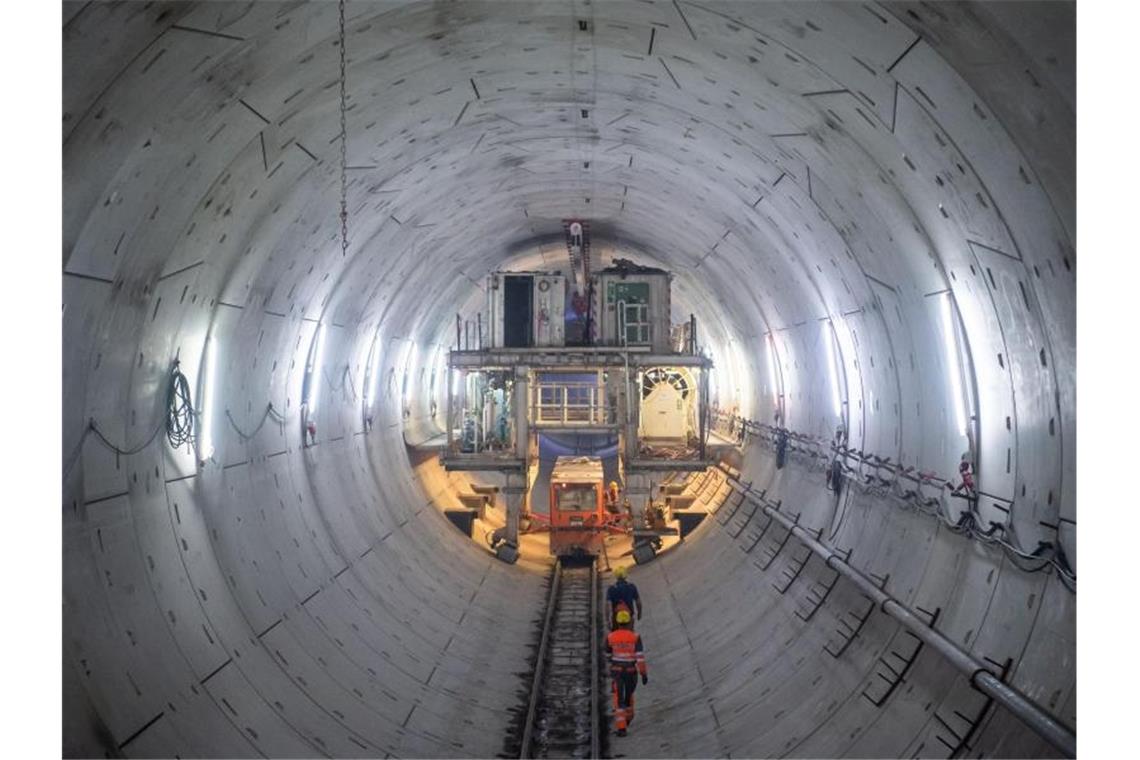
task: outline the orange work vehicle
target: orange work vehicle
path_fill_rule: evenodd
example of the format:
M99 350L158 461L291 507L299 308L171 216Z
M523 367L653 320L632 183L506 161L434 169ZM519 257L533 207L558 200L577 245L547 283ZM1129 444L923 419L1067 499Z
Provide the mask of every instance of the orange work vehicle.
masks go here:
M601 459L597 457L576 457L562 456L557 459L550 478L550 552L556 556L597 556L602 552L607 520L604 492L604 475Z

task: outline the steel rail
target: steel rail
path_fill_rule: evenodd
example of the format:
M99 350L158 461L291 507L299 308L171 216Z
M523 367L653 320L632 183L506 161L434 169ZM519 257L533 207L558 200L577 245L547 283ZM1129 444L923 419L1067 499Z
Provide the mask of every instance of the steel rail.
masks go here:
M590 642L591 684L591 736L590 759L595 760L601 757L600 742L600 728L599 701L601 697L599 683L598 632L599 599L598 564L596 560L591 566Z
M542 689L544 671L553 618L557 606L558 594L563 570L561 560L557 560L555 564L540 643L536 661L526 717L518 757L525 759L532 757L533 729L539 700Z
M1005 682L984 663L956 644L919 617L907 606L887 593L871 579L852 566L838 553L822 542L811 532L798 525L798 519L789 517L762 497L752 492L751 485L740 482L739 475L719 464L733 489L752 501L769 517L775 520L824 561L828 567L851 581L885 614L898 622L967 675L971 685L1001 705L1066 757L1076 757L1076 733L1025 694Z

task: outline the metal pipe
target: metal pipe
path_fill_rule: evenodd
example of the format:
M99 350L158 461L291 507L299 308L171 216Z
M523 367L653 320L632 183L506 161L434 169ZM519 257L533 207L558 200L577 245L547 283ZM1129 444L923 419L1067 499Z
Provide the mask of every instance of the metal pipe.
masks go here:
M446 440L446 446L445 451L450 455L452 446L452 426L453 404L453 384L451 364L449 358L445 379L446 401L446 414L445 418Z
M705 458L706 444L708 434L709 398L709 372L703 368L700 372L698 383L699 390L698 395L698 399L700 406L698 417L699 455L702 460Z
M852 566L831 548L819 541L812 533L798 525L798 518L794 520L766 502L765 498L752 494L751 487L741 483L738 476L721 466L733 488L759 506L763 513L778 522L825 562L828 567L851 581L885 614L898 622L967 675L972 685L1003 706L1066 757L1076 757L1076 737L1073 731L1022 692L1003 682L984 664L920 618L908 607L887 593L871 579Z
M975 674L972 680L974 686L1004 706L1040 736L1068 757L1076 758L1076 736L1071 730L1022 693L1002 681L987 670Z

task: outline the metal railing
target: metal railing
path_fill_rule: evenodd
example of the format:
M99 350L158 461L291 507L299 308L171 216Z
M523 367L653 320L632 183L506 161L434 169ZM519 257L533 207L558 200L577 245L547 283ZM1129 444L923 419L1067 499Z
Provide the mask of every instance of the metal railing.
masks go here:
M852 486L867 494L894 501L940 519L952 532L1001 548L1015 567L1027 572L1039 572L1052 568L1056 570L1063 585L1072 593L1076 593L1076 573L1070 564L1059 531L1054 541L1040 541L1035 549L1025 549L1018 544L1009 525L982 519L977 510L979 493L970 472L970 478L949 478L848 446L842 443L747 419L719 410L713 411L717 426L743 443L748 436L753 436L764 446L776 451L778 467L785 456L801 458L810 467L830 471L829 478L833 485L837 475L843 484ZM948 505L948 499L961 500L965 506L956 513Z
M556 383L538 383L533 386L531 410L531 422L536 426L591 426L613 424L613 411L606 403L604 389L595 383L583 382L558 382Z

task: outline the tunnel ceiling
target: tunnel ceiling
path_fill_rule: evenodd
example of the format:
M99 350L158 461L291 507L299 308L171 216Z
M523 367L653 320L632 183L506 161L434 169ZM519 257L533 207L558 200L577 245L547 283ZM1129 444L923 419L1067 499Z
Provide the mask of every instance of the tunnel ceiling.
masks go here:
M969 9L844 4L791 8L775 4L348 4L348 133L350 256L342 260L338 244L337 8L333 4L209 4L94 7L65 24L65 157L69 171L64 234L68 271L114 278L116 262L146 255L138 276L194 263L204 246L228 301L259 298L271 309L319 314L329 305L336 322L367 322L391 298L397 318L416 325L497 263L506 245L557 230L562 217L594 219L597 237L632 240L711 294L752 313L735 325L782 326L856 308L873 293L866 277L923 293L943 288L962 236L1014 255L1018 250L997 207L1005 190L1062 209L1039 234L1050 239L1043 255L1070 251L1072 163L1057 152L1033 165L1010 154L1001 165L964 157L977 140L992 154L1009 146L995 120L939 53L943 45L963 59L964 75L985 81L975 60L998 49L1010 69L1032 64L1041 92L1018 106L1014 127L1037 115L1026 136L1071 134L1073 113L1052 97L1051 66L1029 60L993 27L969 49L941 30L981 25ZM439 273L414 305L399 303L400 286L419 271ZM1042 171L1050 194L1035 193ZM94 65L89 46L103 46Z
M834 428L813 324L828 317L847 326L837 334L859 423L857 445L910 464L951 473L964 443L950 431L936 295L952 291L969 344L979 424L981 477L996 499L980 508L988 519L1015 523L1024 546L1074 528L1075 320L1074 7L1063 3L732 3L728 2L347 3L347 256L340 248L337 3L63 3L64 451L82 450L82 467L65 462L64 503L75 507L136 489L141 464L130 482L117 457L87 453L83 423L97 419L120 441L138 440L161 401L170 361L177 356L195 376L211 329L233 339L217 391L238 423L252 429L269 392L288 411L296 406L302 367L318 322L336 330L329 354L349 369L339 388L360 385L377 334L385 346L449 344L456 309L477 310L482 277L508 260L550 256L565 217L590 219L595 245L672 269L677 303L701 315L716 353L736 355L736 394L723 393L722 404L770 421L773 395L761 349L765 334L777 335L788 425L826 435ZM394 402L383 410L379 449L359 458L399 470L399 487L354 482L360 493L416 501L417 488L395 443L400 423L426 415L426 397L402 415ZM188 499L202 505L227 503L220 487ZM247 450L252 438L218 443L230 455ZM350 410L329 426L350 439ZM1027 513L1007 508L1022 497L1034 503ZM317 494L318 511L341 509ZM391 387L395 353L383 359Z

